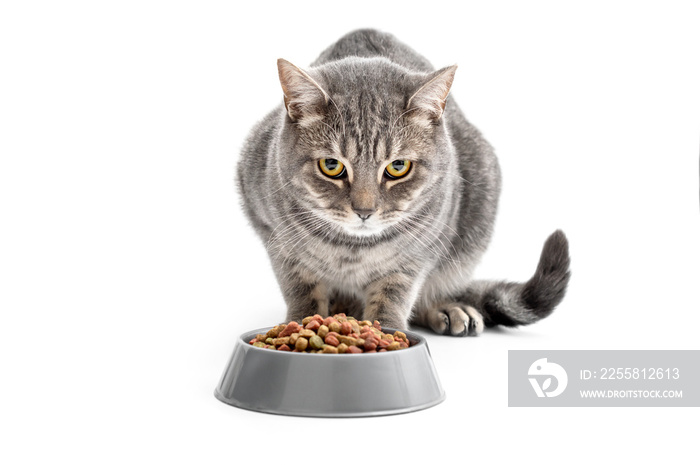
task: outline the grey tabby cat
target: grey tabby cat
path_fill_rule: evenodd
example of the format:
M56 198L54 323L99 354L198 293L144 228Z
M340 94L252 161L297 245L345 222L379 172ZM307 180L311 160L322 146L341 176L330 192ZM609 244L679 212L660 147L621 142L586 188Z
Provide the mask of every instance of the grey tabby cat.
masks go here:
M373 30L359 30L346 35L323 52L307 71L281 59L277 62L285 102L256 125L245 144L236 176L245 212L266 246L288 309L287 320L299 320L306 315L344 312L359 318L379 321L386 327L405 329L410 323L455 336L478 335L486 326L530 324L549 315L564 297L570 274L567 239L559 230L546 240L535 275L525 283L473 281L470 275L490 242L501 184L499 167L491 146L465 118L454 101L447 99L457 66L435 70L427 60L391 35Z

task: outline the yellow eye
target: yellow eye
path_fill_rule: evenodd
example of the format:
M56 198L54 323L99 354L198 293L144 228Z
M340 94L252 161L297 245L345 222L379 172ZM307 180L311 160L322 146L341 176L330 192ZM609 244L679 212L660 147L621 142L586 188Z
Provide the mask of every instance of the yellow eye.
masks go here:
M395 160L388 165L385 170L385 175L391 179L395 179L400 178L408 174L410 170L411 166L411 162L407 160Z
M345 168L343 164L338 160L329 158L319 160L319 167L323 174L329 177L336 179L342 177L345 173Z

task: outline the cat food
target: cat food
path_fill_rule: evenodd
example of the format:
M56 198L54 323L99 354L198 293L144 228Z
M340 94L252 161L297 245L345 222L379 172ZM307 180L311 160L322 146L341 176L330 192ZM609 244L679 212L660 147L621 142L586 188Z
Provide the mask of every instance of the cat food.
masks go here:
M314 353L322 353L343 354L383 352L408 348L410 343L405 333L396 330L393 334L383 332L380 324L376 319L373 323L368 320L359 321L350 316L341 313L325 318L317 314L303 319L301 325L295 321L275 326L265 334L259 334L248 342L252 345L261 348L283 351Z

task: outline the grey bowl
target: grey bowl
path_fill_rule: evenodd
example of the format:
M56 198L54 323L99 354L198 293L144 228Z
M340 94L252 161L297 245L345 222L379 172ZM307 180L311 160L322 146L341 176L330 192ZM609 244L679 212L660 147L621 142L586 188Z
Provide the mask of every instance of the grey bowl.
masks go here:
M265 334L271 328L264 328L242 334L236 341L232 356L215 391L216 398L223 402L244 409L276 414L321 417L350 417L373 416L405 413L427 408L442 402L445 396L432 361L426 340L416 333L404 331L412 344L409 348L395 351L365 354L320 354L285 352L255 347L247 343L257 334ZM384 332L393 333L394 329L384 328Z

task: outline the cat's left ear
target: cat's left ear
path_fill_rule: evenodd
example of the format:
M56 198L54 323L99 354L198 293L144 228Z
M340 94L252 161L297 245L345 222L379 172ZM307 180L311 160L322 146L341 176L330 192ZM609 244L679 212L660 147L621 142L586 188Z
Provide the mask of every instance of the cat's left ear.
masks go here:
M291 120L296 122L302 120L306 117L311 117L321 115L329 100L329 96L313 78L306 72L284 59L278 59L277 63L280 81L284 95L285 107Z
M457 65L453 65L434 72L428 76L427 81L409 98L407 106L407 110L412 110L413 116L424 117L433 122L437 122L441 117L444 111L446 100L455 76Z

